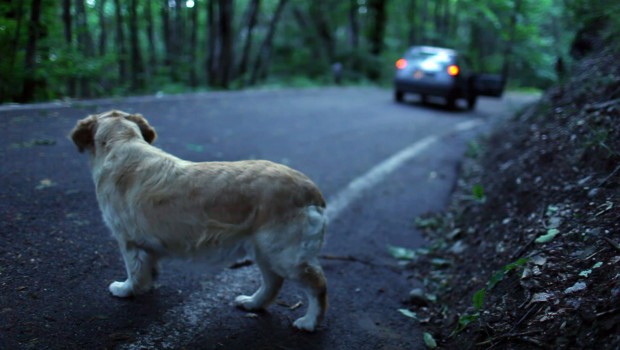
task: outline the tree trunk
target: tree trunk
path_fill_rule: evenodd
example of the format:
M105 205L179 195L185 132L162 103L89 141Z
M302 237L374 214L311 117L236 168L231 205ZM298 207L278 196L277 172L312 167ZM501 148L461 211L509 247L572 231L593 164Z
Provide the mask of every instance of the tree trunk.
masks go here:
M233 11L232 1L228 0L219 0L219 20L221 44L221 50L219 60L219 68L220 77L219 81L221 87L227 89L231 80L233 56L233 47L232 43L233 37L232 27Z
M369 3L374 19L370 34L370 53L377 58L381 55L384 46L383 43L387 19L386 16L386 0L373 0ZM369 69L369 78L373 80L378 80L381 75L381 69L377 64Z
M98 8L98 14L100 30L99 41L99 55L103 57L106 53L107 35L106 23L105 20L106 19L105 14L104 7L105 9L106 0L100 0L97 2Z
M326 60L329 65L334 63L335 52L334 49L334 41L330 27L329 29L329 24L326 19L326 16L320 1L312 2L310 9L311 13L311 19L314 25L316 31L321 41L321 45L320 45L325 53Z
M279 20L284 8L287 3L287 0L279 0L275 13L270 23L267 34L261 46L253 67L250 84L254 85L260 77L261 78L265 76L268 69L273 38Z
M215 16L216 5L215 0L207 0L207 28L208 32L207 47L206 70L208 75L207 79L209 86L216 86L218 79L217 71L218 73L218 61L215 57L219 57L218 50L219 52L218 32L218 28Z
M260 6L260 0L252 0L249 6L247 17L247 22L245 40L243 47L242 55L238 70L238 76L242 78L242 85L245 79L244 76L247 71L249 59L253 38L253 30L256 24Z
M179 0L175 1L174 15L173 30L170 38L172 45L172 61L174 65L179 66L184 69L171 69L174 81L178 81L185 80L185 77L181 73L186 67L185 65L186 61L184 51L185 34L183 16L183 7L184 1Z
M450 37L451 28L450 17L451 19L450 13L451 15L450 6L451 1L445 1L444 7L443 20L443 25L441 35L444 39Z
M171 67L172 57L171 53L172 49L170 35L171 37L170 21L170 17L169 0L163 0L163 2L161 5L162 29L163 33L162 34L164 45L164 67Z
M72 43L73 34L72 29L71 0L63 0L63 15L62 15L64 27L64 31L65 43L70 47Z
M76 24L78 48L87 60L95 55L94 49L94 44L88 28L87 17L84 2L86 0L75 0L76 14ZM91 88L91 79L88 77L83 77L79 79L80 91L80 97L92 97Z
M115 0L116 29L117 51L118 56L119 70L119 80L121 84L127 75L127 50L125 44L125 37L123 25L122 9L120 4L120 0Z
M417 43L417 40L419 36L418 16L417 0L411 0L408 7L407 12L407 17L409 20L410 25L407 37L408 42L408 46L412 45Z
M35 92L37 83L35 75L36 65L36 59L37 41L39 37L40 27L40 16L42 0L32 0L27 45L25 55L25 77L21 99L22 102L32 101L35 96Z
M71 50L73 46L72 40L73 42L72 14L71 16L71 0L63 0L63 14L62 14L64 29L64 34L66 47ZM74 97L76 94L77 85L76 87L76 79L71 74L67 80L67 95L70 97Z
M140 48L138 35L139 31L138 25L137 4L137 0L131 0L130 5L129 32L130 36L131 58L132 65L131 74L131 84L134 91L143 89L145 85L144 78L144 66L142 60L142 56Z
M152 0L147 0L145 10L145 14L147 25L147 29L148 53L148 69L147 69L149 76L153 76L156 69L157 63L157 57L155 43L155 34L153 21L152 4Z
M358 49L359 45L359 24L358 13L359 9L358 0L350 0L349 9L349 43L353 50Z
M383 50L383 42L387 20L386 15L386 4L387 0L370 0L369 5L373 14L373 24L370 33L370 53L375 56L379 56Z
M504 51L504 60L502 68L502 80L505 84L509 77L510 69L512 54L512 48L514 44L516 34L516 30L517 18L521 10L521 0L515 0L513 10L511 14L509 26L509 36Z
M196 87L198 84L197 70L195 56L196 58L197 36L198 28L197 24L198 16L198 9L195 7L187 9L190 11L190 38L189 53L190 67L189 82L191 87Z
M433 40L434 45L441 46L442 38L440 34L442 31L442 8L443 0L436 0L433 2L434 6L434 26L432 34Z
M420 36L421 44L422 44L426 45L429 37L427 32L429 28L428 27L428 21L429 7L428 0L423 0L423 4L421 13L420 24Z

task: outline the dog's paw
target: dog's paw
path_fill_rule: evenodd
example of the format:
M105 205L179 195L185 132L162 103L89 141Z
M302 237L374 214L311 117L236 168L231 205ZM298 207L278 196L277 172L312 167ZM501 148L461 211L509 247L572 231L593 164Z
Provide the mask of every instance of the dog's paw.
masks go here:
M131 296L133 294L131 284L127 282L119 282L118 281L111 283L109 286L109 290L113 296L117 297L124 298Z
M262 306L257 304L256 300L252 296L240 295L235 298L235 302L234 302L236 306L248 311L254 311L261 310Z
M293 326L298 329L304 331L310 332L314 332L316 329L317 324L317 320L310 317L304 316L294 321Z

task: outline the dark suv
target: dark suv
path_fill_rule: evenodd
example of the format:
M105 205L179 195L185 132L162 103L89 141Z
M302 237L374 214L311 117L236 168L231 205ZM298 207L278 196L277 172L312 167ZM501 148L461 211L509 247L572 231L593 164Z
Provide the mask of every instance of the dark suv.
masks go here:
M482 95L486 96L501 97L504 87L504 83L499 75L475 74L466 57L451 49L426 46L413 46L406 51L405 55L396 62L396 72L394 80L394 99L399 102L403 101L405 93L420 94L422 102L426 101L427 96L439 96L445 98L448 108L455 108L457 99L461 98L466 100L469 109L473 109L476 105L477 97Z

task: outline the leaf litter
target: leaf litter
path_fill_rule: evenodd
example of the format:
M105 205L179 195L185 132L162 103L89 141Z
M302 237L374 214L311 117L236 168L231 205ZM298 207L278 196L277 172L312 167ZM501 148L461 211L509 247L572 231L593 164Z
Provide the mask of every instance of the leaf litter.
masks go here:
M620 104L617 95L620 91L620 66L616 62L620 48L603 50L575 67L574 76L563 89L551 88L539 102L523 110L513 118L497 123L491 133L476 142L476 153L465 158L452 202L445 213L428 213L415 221L430 243L425 254L402 247L390 250L390 255L401 260L411 276L424 284L417 297L404 300L406 313L416 316L426 333L431 334L439 347L449 349L522 349L543 348L558 349L577 348L620 349L620 229ZM422 297L427 294L435 295L436 302L426 302ZM433 264L443 260L450 264Z

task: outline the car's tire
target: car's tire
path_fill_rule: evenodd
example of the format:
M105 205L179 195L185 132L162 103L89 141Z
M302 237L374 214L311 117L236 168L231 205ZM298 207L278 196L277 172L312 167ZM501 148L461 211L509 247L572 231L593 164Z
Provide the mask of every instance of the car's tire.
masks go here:
M395 90L394 95L394 100L397 102L403 102L404 100L404 93L401 91Z
M456 108L456 98L452 97L446 97L446 107L451 110L457 109Z
M467 106L468 110L472 110L475 109L477 102L478 95L472 95L467 98Z

